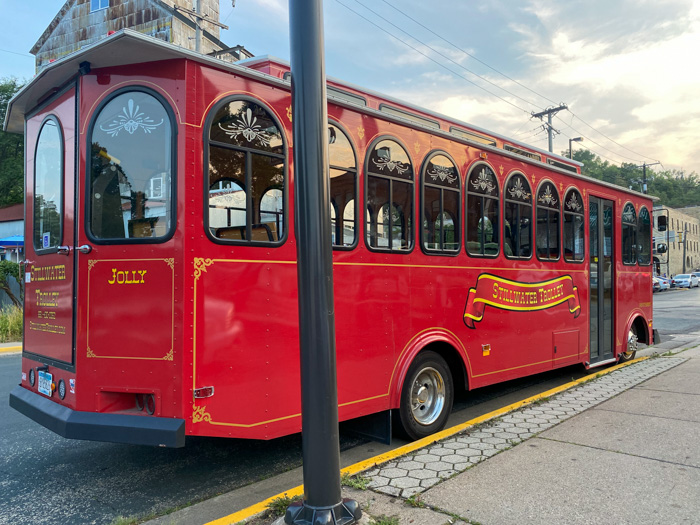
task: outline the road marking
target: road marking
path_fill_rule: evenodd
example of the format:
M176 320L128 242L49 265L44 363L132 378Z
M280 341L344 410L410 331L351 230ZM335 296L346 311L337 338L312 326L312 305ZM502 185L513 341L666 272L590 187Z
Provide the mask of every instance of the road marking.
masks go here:
M16 353L21 352L22 348L22 346L13 346L11 347L0 347L0 353Z
M620 368L648 359L650 357L642 357L631 361L613 366L590 375L556 387L462 423L441 431L425 438L412 442L388 452L351 465L340 470L340 474L354 475L378 465L422 448L441 440L459 433L471 427L513 411L517 409L540 399L546 398L574 387L580 384L610 373ZM303 494L303 485L299 485L232 514L207 523L204 525L230 525L246 520L266 510L269 503L276 499L287 497L291 498Z

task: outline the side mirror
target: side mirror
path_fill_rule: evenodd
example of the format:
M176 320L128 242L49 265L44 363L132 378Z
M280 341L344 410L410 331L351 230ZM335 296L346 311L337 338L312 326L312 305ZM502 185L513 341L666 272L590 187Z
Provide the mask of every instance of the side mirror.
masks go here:
M661 243L656 245L656 252L660 254L663 254L667 252L667 246L665 243Z
M659 215L661 216L658 216L658 225L657 230L661 232L666 231L667 229L667 216L663 215Z

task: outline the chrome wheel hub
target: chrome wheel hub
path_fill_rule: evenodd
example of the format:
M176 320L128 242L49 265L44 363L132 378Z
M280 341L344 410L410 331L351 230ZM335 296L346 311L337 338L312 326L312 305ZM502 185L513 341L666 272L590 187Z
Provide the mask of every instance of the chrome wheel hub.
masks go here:
M417 374L413 382L411 393L411 410L414 418L420 425L429 425L435 422L439 417L444 407L445 401L445 385L442 377L438 371L431 367L426 367Z
M628 333L627 347L627 351L625 353L626 357L631 355L638 350L638 336L631 329Z

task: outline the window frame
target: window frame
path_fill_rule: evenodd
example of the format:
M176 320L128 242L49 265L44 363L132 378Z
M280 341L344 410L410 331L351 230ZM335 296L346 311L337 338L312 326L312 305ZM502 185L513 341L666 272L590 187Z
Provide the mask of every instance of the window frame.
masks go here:
M415 191L416 181L415 164L405 144L395 136L387 134L383 134L376 137L367 147L365 151L365 156L363 164L364 174L364 199L362 211L362 220L363 226L362 230L365 246L369 251L377 253L394 254L411 254L415 248L416 242L415 226L416 204ZM370 245L368 237L368 226L366 216L369 201L368 196L369 179L371 176L390 181L389 211L393 205L393 180L405 183L410 183L411 187L411 212L410 223L414 229L410 233L410 243L408 248L403 250L401 249L373 247ZM412 175L410 180L369 172L369 164L371 155L376 145L385 140L392 141L401 147L411 163L411 173ZM389 238L391 242L393 239L390 225Z
M464 232L460 230L459 235L454 235L458 245L455 250L439 249L429 249L424 246L424 240L423 223L424 217L423 213L425 206L425 190L426 184L425 177L429 161L436 156L443 156L452 162L457 174L459 187L457 190L435 184L428 183L429 187L439 189L441 193L440 200L441 206L444 214L444 191L449 191L458 193L458 215L453 222L463 228L463 222L462 217L464 205L463 196L463 186L462 175L457 164L452 156L444 150L436 149L430 151L423 160L420 170L420 193L419 198L420 226L420 232L418 236L421 251L427 255L455 257L461 253L462 243Z
M51 113L43 119L38 132L34 146L33 177L32 219L32 244L36 256L50 254L58 252L58 247L62 245L64 233L65 203L65 139L62 126L59 118L55 114ZM48 120L56 123L60 144L60 199L61 209L58 241L55 246L47 248L38 248L34 242L34 236L37 226L35 221L37 212L36 207L37 190L36 179L37 172L36 167L37 155L40 137Z
M331 249L341 251L350 251L355 249L359 244L360 237L362 230L358 228L360 208L360 189L360 170L358 164L357 149L348 130L337 120L333 118L329 118L328 123L340 129L345 135L350 145L355 161L355 207L354 214L355 238L353 244L348 246L333 244ZM329 151L329 191L331 184L330 169L344 169L332 166ZM336 222L340 216L336 210ZM329 205L332 203L329 200Z
M106 5L102 8L102 4L104 0L90 0L90 13L91 13L107 9L109 8L109 0L106 0ZM93 5L95 1L99 4L99 6L95 8Z
M633 203L630 201L626 201L622 207L620 219L621 219L620 226L621 255L620 260L624 266L636 266L638 262L638 254L636 249L638 229L638 214ZM625 248L625 236L626 226L631 229L634 234L634 237L632 245L635 253L632 262L626 262L625 255L626 257ZM635 213L634 222L625 222L625 211L628 207L629 205Z
M577 264L583 264L586 260L586 253L587 239L586 234L588 229L586 226L587 223L586 218L586 207L583 195L579 189L575 186L569 186L564 193L564 207L562 211L562 234L561 245L564 249L566 243L564 238L565 234L566 214L582 217L583 226L583 251L581 260L570 259L566 258L565 249L560 250L563 255L563 259L566 263ZM566 198L572 190L576 192L581 200L582 212L567 212L565 208L566 204Z
M563 224L562 217L561 200L560 195L553 180L545 178L539 182L535 195L534 217L535 223L535 231L534 246L537 259L542 262L547 262L551 263L560 261L562 257L562 228ZM559 201L557 208L559 219L557 227L558 239L558 253L556 258L543 258L538 254L537 239L537 230L539 229L537 217L537 211L540 206L538 204L538 198L541 188L548 183L552 185ZM543 207L549 212L554 211L548 207ZM548 220L548 230L549 228L549 218Z
M508 203L520 205L529 205L527 203L511 199L506 196L506 191L511 179L516 176L520 176L524 178L531 193L529 201L531 226L530 230L531 242L531 248L530 255L526 257L525 256L507 255L505 248L503 251L504 255L507 259L523 261L531 260L535 251L535 232L533 214L535 209L534 200L534 194L525 174L519 171L512 171L506 178L503 185L502 228L502 235L504 246L506 238L505 232L506 222L506 206Z
M150 244L161 244L171 240L177 229L178 174L177 163L178 153L177 149L179 129L175 114L172 108L165 98L158 92L145 86L134 85L117 89L107 94L92 113L86 137L85 175L84 229L87 238L93 243L101 245ZM111 238L107 239L96 238L93 234L91 228L91 221L92 217L90 204L92 160L91 150L93 133L96 122L102 111L111 101L119 96L131 92L138 92L145 93L155 98L162 106L169 120L171 129L170 148L171 181L170 186L171 197L170 216L170 227L166 234L160 237L144 238L139 237L118 239Z
M251 96L235 94L219 100L210 107L203 127L202 144L203 203L202 224L206 235L209 240L217 244L229 246L233 245L242 246L265 247L269 248L282 246L289 237L290 222L289 203L289 164L288 143L285 131L278 116L271 106L261 100ZM266 111L279 130L282 140L282 154L277 154L218 142L214 141L215 146L245 153L246 170L245 179L241 185L246 192L246 203L251 188L247 185L248 177L248 171L252 169L252 162L248 165L248 155L253 155L257 151L262 156L283 159L283 204L284 208L283 215L284 231L277 241L268 241L225 239L217 237L211 234L209 223L209 153L211 141L209 137L211 126L216 115L221 108L229 103L243 101L258 105ZM261 194L261 199L269 190L279 188L275 186L268 186Z
M641 251L637 254L637 264L640 266L651 266L653 262L653 228L652 230L653 222L652 215L646 206L642 205L639 210L637 214L637 242L641 247L640 234L640 230L639 226L642 210L645 210L649 219L648 229L649 249L649 261L645 263L640 262L639 259Z
M488 162L482 161L478 161L472 165L465 175L464 220L463 229L465 253L470 257L479 258L486 258L495 259L502 253L502 239L500 238L501 228L496 228L499 234L498 245L498 251L494 254L490 254L470 253L468 245L468 218L469 196L473 195L482 199L489 199L496 200L496 204L495 208L500 222L502 220L501 213L501 189L495 169ZM473 172L477 170L481 166L485 166L492 172L497 186L496 191L496 197L487 196L483 194L470 192L469 187L469 181Z

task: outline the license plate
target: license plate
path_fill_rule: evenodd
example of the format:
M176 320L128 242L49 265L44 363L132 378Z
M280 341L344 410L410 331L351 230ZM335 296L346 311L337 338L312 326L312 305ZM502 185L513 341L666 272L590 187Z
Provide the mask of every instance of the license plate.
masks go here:
M52 381L52 374L41 370L38 374L38 390L40 393L50 397L52 396L52 387L51 389Z

